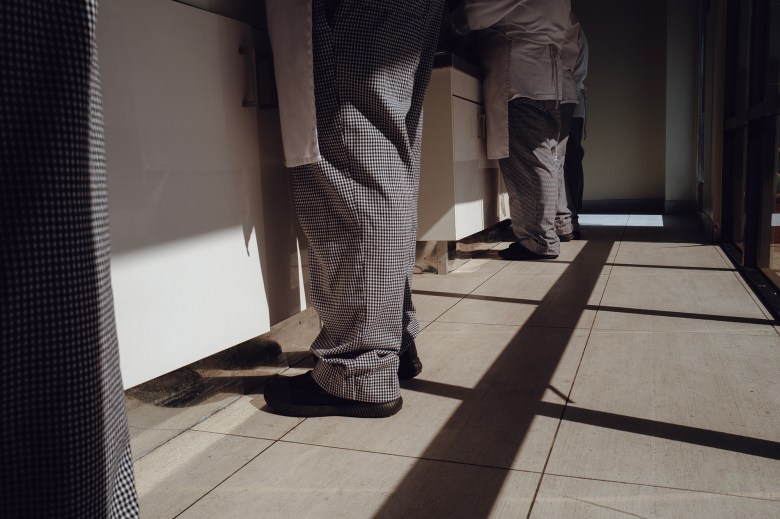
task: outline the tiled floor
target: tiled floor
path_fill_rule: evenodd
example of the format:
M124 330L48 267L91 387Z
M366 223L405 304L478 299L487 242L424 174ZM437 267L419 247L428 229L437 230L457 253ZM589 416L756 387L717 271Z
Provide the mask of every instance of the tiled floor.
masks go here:
M496 254L505 243L473 255L447 276L416 275L415 299L424 328L416 342L425 368L417 379L402 383L404 408L392 418L377 420L335 418L297 419L272 414L262 399L262 384L277 372L287 375L303 371L311 361L239 377L196 404L159 408L130 398L129 411L142 517L231 518L281 517L560 518L644 517L761 518L780 517L780 336L774 323L719 248L706 244L695 219L675 216L583 216L583 240L562 244L562 255L553 262L504 262ZM298 359L313 330L302 328L289 359Z

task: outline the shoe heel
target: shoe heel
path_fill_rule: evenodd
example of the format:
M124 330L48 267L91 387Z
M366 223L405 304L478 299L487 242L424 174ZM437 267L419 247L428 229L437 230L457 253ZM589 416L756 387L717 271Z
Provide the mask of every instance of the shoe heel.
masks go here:
M401 366L399 366L398 375L399 380L408 380L413 378L417 376L422 370L422 364L419 358L417 358Z
M390 402L378 404L345 410L344 416L347 416L363 418L382 418L391 416L397 413L402 408L403 402L402 398L400 397Z

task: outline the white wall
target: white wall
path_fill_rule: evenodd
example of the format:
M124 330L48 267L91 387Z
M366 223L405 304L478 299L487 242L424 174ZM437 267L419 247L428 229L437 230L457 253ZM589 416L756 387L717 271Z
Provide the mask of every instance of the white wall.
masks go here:
M666 111L666 3L649 0L577 0L573 4L589 42L589 69L586 84L588 91L587 137L584 143L585 200L663 199L665 195Z

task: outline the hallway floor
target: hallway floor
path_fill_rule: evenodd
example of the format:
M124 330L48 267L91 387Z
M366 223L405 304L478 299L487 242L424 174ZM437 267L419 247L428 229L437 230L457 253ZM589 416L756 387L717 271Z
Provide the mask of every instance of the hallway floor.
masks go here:
M780 329L718 247L707 244L694 216L584 215L582 221L583 240L564 243L557 261L508 263L496 255L508 243L488 243L462 254L449 275L419 274L414 279L415 301L423 329L416 342L425 369L416 380L402 382L403 410L388 419L313 418L297 419L272 414L262 398L262 386L271 376L299 374L312 365L306 349L316 329L303 326L281 345L285 352L271 365L248 371L211 369L208 377L215 390L193 402L162 406L127 397L142 518L410 518L600 518L623 517L780 518Z

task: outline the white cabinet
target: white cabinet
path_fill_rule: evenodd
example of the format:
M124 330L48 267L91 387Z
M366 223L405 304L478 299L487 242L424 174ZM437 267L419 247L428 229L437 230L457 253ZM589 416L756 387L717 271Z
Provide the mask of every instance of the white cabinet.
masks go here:
M418 241L455 241L476 233L508 217L508 198L501 182L497 161L486 159L485 125L480 80L452 66L433 69L430 86L425 99L419 207Z
M293 214L287 203L286 172L281 163L277 113L241 106L254 97L252 53L239 54L239 48L252 48L254 38L252 25L169 0L101 0L97 34L102 76L112 249L112 273L122 372L128 388L264 333L276 322L300 311L305 304Z

